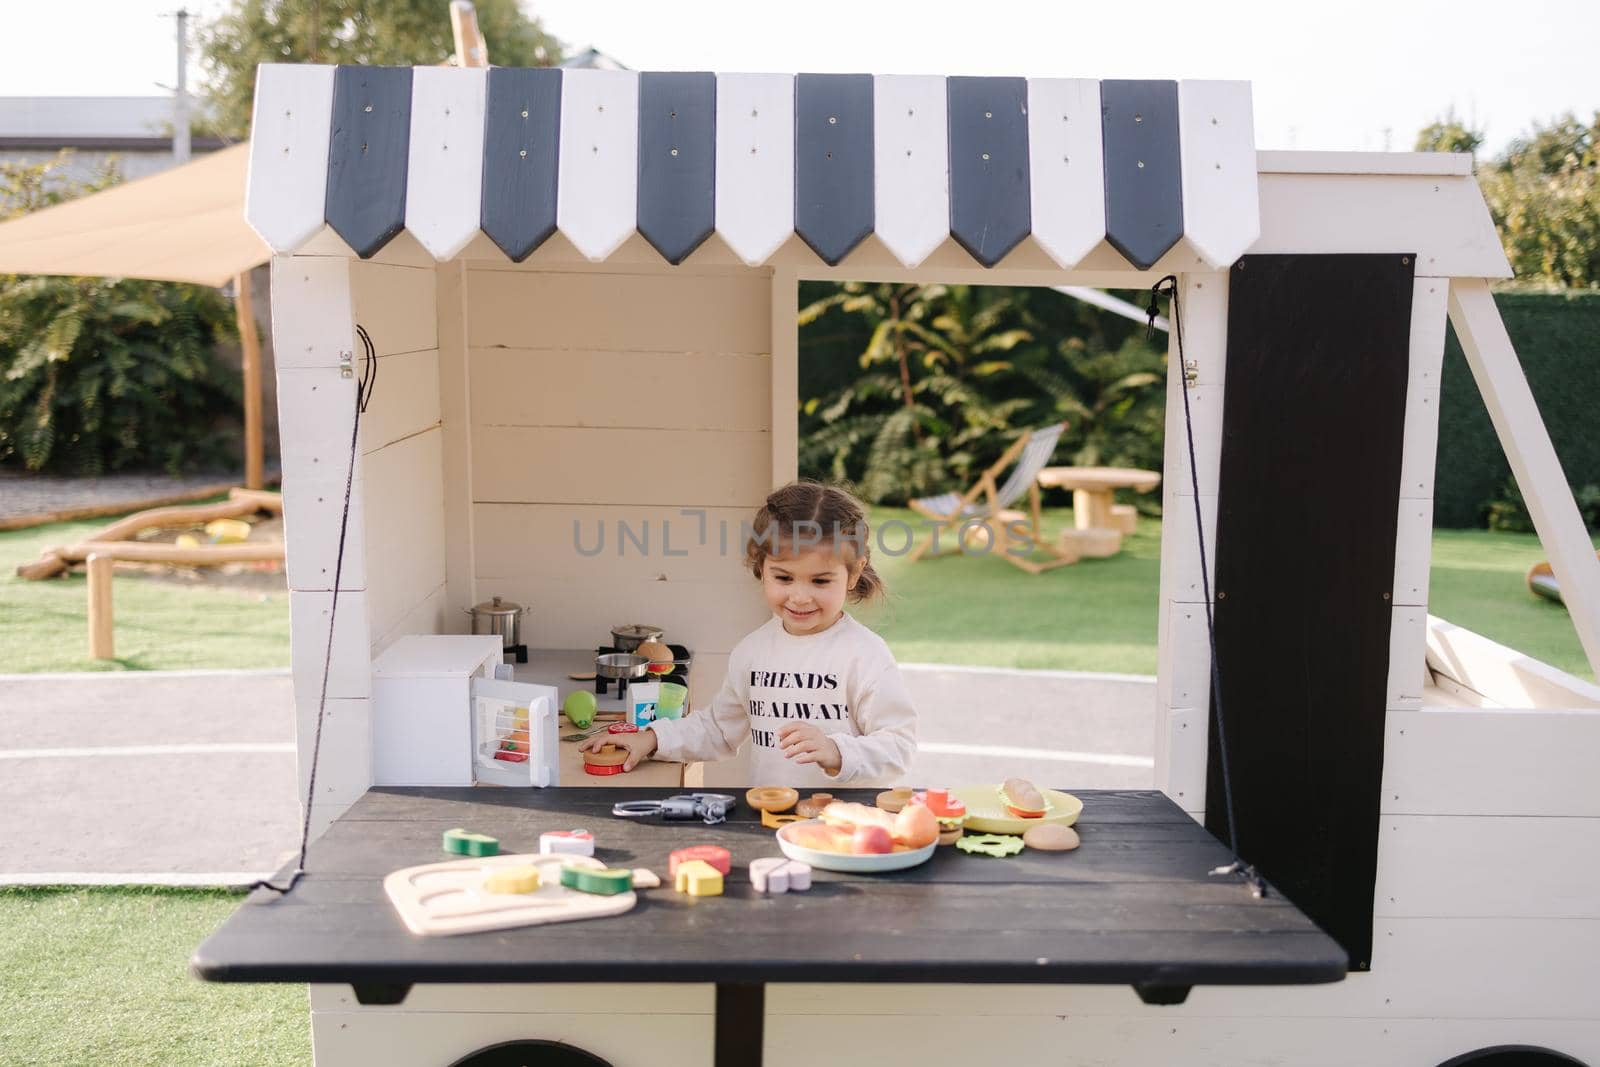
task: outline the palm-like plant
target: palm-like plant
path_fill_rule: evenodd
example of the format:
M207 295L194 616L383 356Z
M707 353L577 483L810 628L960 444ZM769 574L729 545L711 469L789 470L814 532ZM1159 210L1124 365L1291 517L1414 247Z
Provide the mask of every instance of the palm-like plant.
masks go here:
M859 318L867 337L858 362L862 374L825 395L812 397L803 404L804 429L800 459L802 470L855 481L859 492L872 503L897 502L934 492L967 477L979 459L970 446L979 441L992 444L993 431L1006 429L1025 401L998 396L984 385L1012 368L1005 355L1031 338L1027 332L1007 324L1014 312L1007 299L980 299L969 286L848 282L801 309L798 320L803 331L832 311Z

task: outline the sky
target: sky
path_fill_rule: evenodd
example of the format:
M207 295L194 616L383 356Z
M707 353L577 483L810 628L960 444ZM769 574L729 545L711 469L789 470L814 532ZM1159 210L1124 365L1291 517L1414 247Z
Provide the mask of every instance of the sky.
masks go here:
M523 7L574 52L592 44L634 70L680 70L1244 79L1253 83L1257 146L1264 149L1409 150L1418 129L1450 110L1485 131L1491 155L1532 125L1571 110L1584 117L1600 108L1600 74L1593 43L1600 39L1600 4L1592 0L1385 0L1311 4L1285 0L1145 0L1130 4L1068 0L877 0L678 0L523 0ZM6 60L0 64L0 96L156 95L176 80L175 0L76 0L69 7L1 0L5 7ZM189 10L214 15L220 0L192 0ZM22 50L25 41L56 42L52 47ZM61 10L71 11L72 25L62 25Z

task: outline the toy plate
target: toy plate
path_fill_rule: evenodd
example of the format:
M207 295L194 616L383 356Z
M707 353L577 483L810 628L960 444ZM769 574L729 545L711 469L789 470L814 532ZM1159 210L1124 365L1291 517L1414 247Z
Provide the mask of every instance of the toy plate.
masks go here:
M926 862L933 854L937 846L936 842L919 849L877 854L845 854L815 850L789 841L784 835L794 827L822 824L820 818L787 824L776 833L780 849L788 858L805 863L815 868L847 873L879 873L910 868Z
M1072 826L1082 812L1082 801L1068 793L1045 789L1040 790L1046 801L1046 813L1040 818L1026 819L1015 817L1008 812L1000 797L998 783L960 787L950 790L950 795L964 802L969 812L965 828L968 832L1007 834L1023 834L1028 828L1045 823L1055 823L1065 826Z

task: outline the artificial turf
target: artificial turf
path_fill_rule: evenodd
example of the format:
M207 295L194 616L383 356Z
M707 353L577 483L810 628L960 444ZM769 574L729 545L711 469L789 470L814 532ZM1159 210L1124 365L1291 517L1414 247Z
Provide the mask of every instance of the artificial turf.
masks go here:
M121 888L72 889L0 888L0 1065L93 1064L175 1067L286 1067L311 1063L308 1007L305 985L242 985L204 983L187 974L187 962L194 949L240 903L241 895L222 891Z

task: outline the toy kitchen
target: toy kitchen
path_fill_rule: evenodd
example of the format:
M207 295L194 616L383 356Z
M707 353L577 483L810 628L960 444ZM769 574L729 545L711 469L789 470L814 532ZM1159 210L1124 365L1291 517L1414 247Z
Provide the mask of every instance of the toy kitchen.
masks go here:
M521 620L527 609L498 595L471 609L474 635L407 635L392 643L373 663L373 784L416 786L683 785L684 765L647 761L623 777L619 749L579 754L578 743L593 735L641 729L657 718L678 718L690 712L691 651L683 645L665 643L663 629L638 623L613 626L610 643L588 650L528 649L521 639Z

